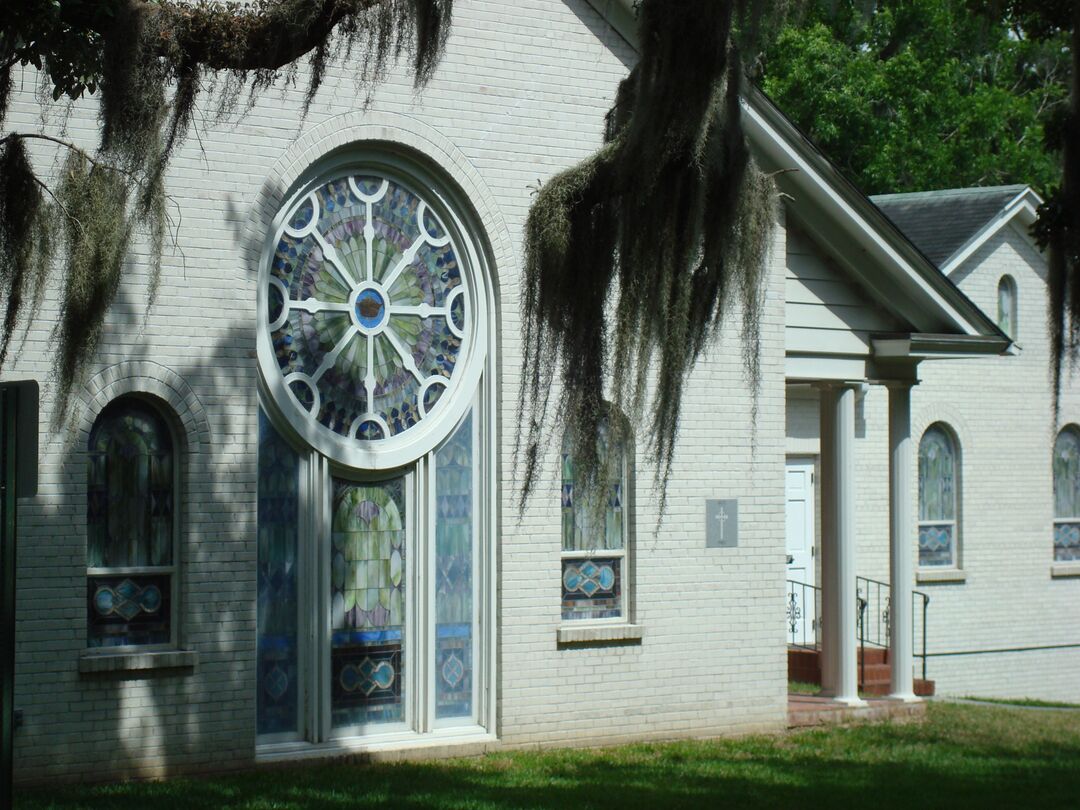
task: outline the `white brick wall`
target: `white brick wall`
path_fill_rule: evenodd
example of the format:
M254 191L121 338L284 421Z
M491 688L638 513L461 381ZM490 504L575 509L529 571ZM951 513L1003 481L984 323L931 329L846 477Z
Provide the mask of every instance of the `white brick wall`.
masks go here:
M406 71L395 69L364 111L349 66L333 65L305 121L299 118L306 83L264 93L242 119L216 125L205 119L174 159L167 186L178 209L176 248L167 246L161 288L147 312L145 264L134 256L69 428L52 433L53 397L43 390L40 494L20 508L16 706L25 714L15 742L18 780L147 776L244 766L254 758L256 388L255 311L258 252L268 221L286 190L317 158L350 141L375 138L409 145L450 176L471 199L495 263L499 361L498 732L506 744L588 743L781 727L786 715L783 631L776 607L782 598L783 312L783 233L779 233L763 328L763 377L756 425L752 424L735 328L725 328L722 342L692 375L665 520L657 531L646 435L638 443L633 616L646 630L642 644L558 650L560 525L556 481L540 492L519 522L510 485L520 361L519 282L521 232L534 184L589 154L599 143L603 117L634 54L583 0L525 0L516 4L459 0L445 60L428 88L416 95ZM182 477L182 643L200 656L193 671L80 676L77 663L85 645L85 432L106 400L127 390L154 393L174 405L187 447ZM5 378L49 379L59 286L55 282ZM704 550L705 497L739 497L741 537L738 549ZM40 113L32 94L36 77L23 74L7 119L10 129L36 129ZM98 133L94 105L76 104L65 124L68 136L91 149Z
M928 677L936 681L939 694L1020 697L1080 701L1080 648L955 656L938 654L1080 643L1077 608L1080 603L1080 578L1052 579L1052 481L1050 459L1055 434L1051 405L1046 324L1045 262L1015 223L1000 231L955 273L953 279L981 310L996 318L998 281L1005 272L1013 276L1018 287L1018 356L921 363L921 383L912 390L912 428L915 447L925 429L938 420L949 424L961 443L961 557L964 582L918 582L916 588L930 595L928 635ZM870 387L857 420L858 571L862 575L888 582L888 393L883 387ZM816 436L817 399L800 394L787 398L788 452L805 452ZM1080 421L1080 385L1069 379L1063 388L1060 424Z

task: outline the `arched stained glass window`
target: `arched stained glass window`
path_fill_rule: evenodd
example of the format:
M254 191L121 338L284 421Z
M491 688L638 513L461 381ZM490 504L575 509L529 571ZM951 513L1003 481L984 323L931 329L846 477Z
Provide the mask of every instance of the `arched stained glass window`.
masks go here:
M116 400L103 410L92 428L88 448L87 519L88 541L87 545L88 643L90 647L168 644L172 638L171 624L175 555L175 464L171 432L159 412L147 402L132 396Z
M997 293L997 322L1002 331L1011 338L1015 338L1017 323L1017 294L1015 281L1010 275L1003 275L999 281Z
M1052 462L1054 498L1054 561L1080 561L1080 433L1075 426L1068 426L1060 431L1054 445Z
M567 620L589 620L626 618L627 590L627 530L625 504L627 489L627 450L625 445L609 442L607 426L601 425L600 452L608 456L611 477L608 482L606 500L598 509L587 504L576 487L571 436L569 431L564 439L561 457L562 466L561 510L562 514L562 619Z
M919 521L918 530L919 565L926 567L957 567L958 501L957 481L958 463L957 445L951 434L943 425L937 424L927 429L919 444L918 474Z
M383 469L409 462L432 448L461 416L469 397L452 397L454 390L475 386L484 351L473 351L483 332L484 304L472 266L473 248L435 194L419 192L391 171L337 172L305 189L283 213L272 244L260 306L263 330L259 354L269 386L285 417L322 452L349 466Z
M262 380L259 459L258 743L269 745L362 738L373 746L457 730L494 729L492 549L487 506L492 494L493 393L487 382L490 296L484 281L487 264L471 235L479 232L464 199L416 160L359 145L352 161L327 164L283 206L270 231L260 276L258 354Z

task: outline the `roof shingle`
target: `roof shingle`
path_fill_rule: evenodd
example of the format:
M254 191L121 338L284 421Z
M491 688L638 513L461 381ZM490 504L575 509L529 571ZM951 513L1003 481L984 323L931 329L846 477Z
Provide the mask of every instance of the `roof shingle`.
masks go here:
M992 187L956 189L871 196L870 200L939 268L961 248L1010 202L1026 189L1024 184Z

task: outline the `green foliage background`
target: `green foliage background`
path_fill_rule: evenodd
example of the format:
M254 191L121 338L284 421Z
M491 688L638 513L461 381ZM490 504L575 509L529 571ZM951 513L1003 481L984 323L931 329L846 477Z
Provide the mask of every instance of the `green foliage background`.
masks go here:
M781 29L767 48L762 61L764 90L857 185L870 194L1028 182L1043 193L1060 182L1061 157L1046 149L1045 134L1067 110L1070 75L1067 34L1050 32L1045 39L1033 39L1006 8L992 14L984 2L979 10L968 0L895 0L868 4L859 0L810 0L802 18Z

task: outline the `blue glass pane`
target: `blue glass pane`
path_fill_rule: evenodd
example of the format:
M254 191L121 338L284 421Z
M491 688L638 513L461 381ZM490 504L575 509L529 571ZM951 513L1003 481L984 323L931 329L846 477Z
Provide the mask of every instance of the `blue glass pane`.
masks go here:
M259 416L258 517L258 651L257 731L261 734L298 732L298 675L297 560L299 460L297 454L278 434L261 410Z
M618 558L597 558L593 559L563 559L562 564L562 618L566 620L614 618L620 616L621 570L622 559Z
M1080 561L1080 523L1066 523L1054 525L1054 559L1058 562Z
M89 576L87 585L88 647L98 647L159 644L167 644L170 640L170 620L171 584L169 575L133 575L129 576Z
M473 503L476 469L473 457L473 417L471 411L449 441L436 454L436 718L469 717L472 713L473 658L472 653L473 621L473 574L472 567L474 526Z
M931 525L921 525L919 529L919 565L924 567L943 566L954 566L953 534L954 527L950 525L935 526Z

